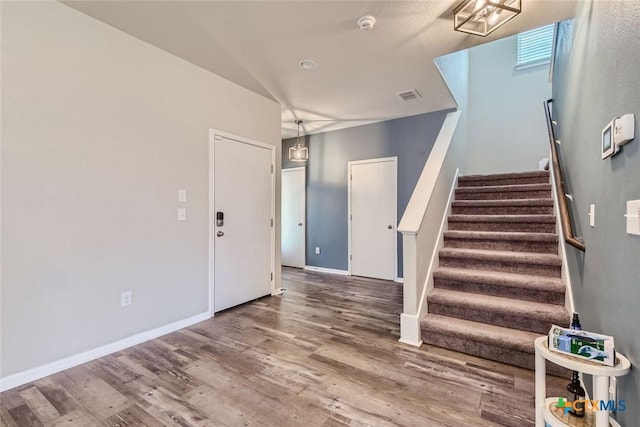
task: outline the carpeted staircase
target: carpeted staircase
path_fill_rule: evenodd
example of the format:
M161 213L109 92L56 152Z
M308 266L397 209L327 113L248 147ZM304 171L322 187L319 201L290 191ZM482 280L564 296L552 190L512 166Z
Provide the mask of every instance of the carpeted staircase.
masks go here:
M534 338L547 334L552 323L567 327L570 319L565 306L565 285L561 279L561 258L558 254L558 240L549 173L543 171L482 176L459 177L451 214L448 219L448 230L444 234L444 247L439 254L440 265L433 273L434 289L428 294L428 313L421 321L422 339L426 343L529 369L534 369Z

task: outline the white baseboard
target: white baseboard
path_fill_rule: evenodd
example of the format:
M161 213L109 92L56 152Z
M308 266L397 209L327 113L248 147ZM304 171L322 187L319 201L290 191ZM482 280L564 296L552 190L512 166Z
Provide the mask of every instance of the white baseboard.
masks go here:
M305 265L304 270L315 271L325 273L341 275L349 275L349 273L347 270L343 270L327 268L322 267L310 266L306 266Z
M398 342L418 347L422 345L423 341L421 340L420 323L418 316L401 313L400 318L401 337Z
M127 348L176 331L211 318L211 315L209 311L184 319L113 342L85 352L52 362L45 365L0 378L0 392L13 388L18 386L53 374Z
M424 342L420 340L420 341L413 342L405 340L401 338L398 341L401 343L408 345L410 345L416 347L421 347L421 346L423 343Z
M402 277L397 277L394 281L398 283L404 283L404 278Z

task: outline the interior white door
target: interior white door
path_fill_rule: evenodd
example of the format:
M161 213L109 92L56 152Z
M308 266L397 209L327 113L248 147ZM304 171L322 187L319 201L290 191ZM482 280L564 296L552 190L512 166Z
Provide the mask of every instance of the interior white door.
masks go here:
M282 205L281 214L281 228L282 264L286 266L302 268L305 266L305 241L306 225L305 227L306 195L305 184L306 180L304 167L297 168L283 169L281 181L282 193L281 201Z
M350 181L350 272L354 275L391 280L395 280L396 260L397 255L396 246L396 196L397 158L390 158L353 162L349 162Z
M273 195L272 164L273 148L253 144L215 135L214 140L214 197L212 227L214 246L214 311L220 311L271 293L272 269L272 213ZM222 226L217 221L218 211L224 216Z

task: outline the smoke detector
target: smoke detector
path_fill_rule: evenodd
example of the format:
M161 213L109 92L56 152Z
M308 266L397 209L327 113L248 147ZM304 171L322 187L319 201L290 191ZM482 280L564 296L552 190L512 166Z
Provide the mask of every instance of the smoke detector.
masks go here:
M362 31L366 31L371 30L374 26L376 22L375 16L367 15L358 19L357 24Z

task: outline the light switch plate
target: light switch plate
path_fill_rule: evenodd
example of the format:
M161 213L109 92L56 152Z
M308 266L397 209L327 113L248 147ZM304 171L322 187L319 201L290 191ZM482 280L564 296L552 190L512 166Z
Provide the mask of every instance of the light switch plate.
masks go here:
M640 235L640 200L634 200L630 201L627 201L626 224L626 230L628 234L636 235Z
M178 221L186 221L187 217L187 212L186 208L178 208Z
M183 189L179 189L181 190L178 190L178 202L186 202L187 200L187 191Z
M595 227L595 206L594 204L590 204L589 214L589 223L591 227Z

